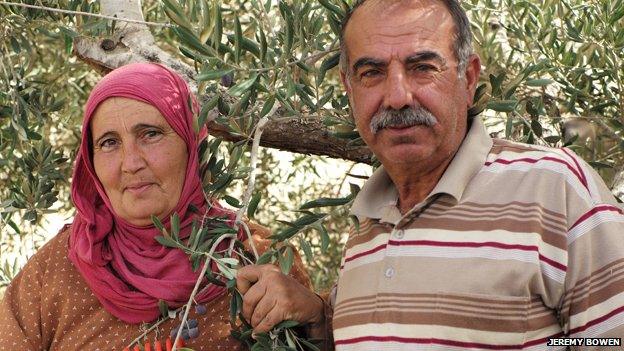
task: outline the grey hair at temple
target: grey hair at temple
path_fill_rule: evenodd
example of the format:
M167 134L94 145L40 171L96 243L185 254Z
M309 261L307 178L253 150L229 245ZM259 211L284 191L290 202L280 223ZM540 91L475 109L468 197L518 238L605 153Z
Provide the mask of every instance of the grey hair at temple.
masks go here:
M458 62L458 70L460 77L464 74L468 59L473 52L472 43L472 35L469 21L458 0L439 0L447 9L451 15L455 25L455 40L453 44L453 50ZM363 4L368 1L388 1L386 0L356 0L354 4L343 19L340 36L340 68L345 74L349 75L349 65L347 53L347 48L344 37L345 29L353 13Z

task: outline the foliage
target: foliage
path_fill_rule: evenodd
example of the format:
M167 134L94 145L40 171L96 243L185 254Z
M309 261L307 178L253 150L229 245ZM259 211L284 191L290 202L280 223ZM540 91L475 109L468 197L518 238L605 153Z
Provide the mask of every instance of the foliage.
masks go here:
M478 102L479 106L496 111L493 120L500 123L504 137L556 147L573 144L572 148L598 170L608 184L612 184L615 173L624 169L624 64L622 60L624 52L624 1L591 2L572 0L539 2L535 1L490 0L484 1L473 0L465 6L471 10L473 26L485 72L482 76L485 86L484 93ZM576 141L573 132L569 130L579 120L585 122L586 129L597 132L597 136L586 138L583 132Z
M22 243L33 241L36 247L44 241L42 230L35 229L37 224L42 224L42 218L46 213L69 208L69 201L57 202L57 198L68 199L68 183L70 168L67 161L75 148L79 131L75 122L81 112L80 108L86 97L90 84L88 68L71 56L71 32L65 29L75 24L74 16L62 16L43 11L18 9L2 6L0 12L0 208L0 254L4 268L3 273L9 277L23 264L23 260L13 260L6 252L16 251L22 256L30 255Z
M213 138L201 151L206 163L203 176L207 192L217 195L236 208L245 205L238 197L249 174L249 144L259 117L278 119L317 118L323 120L329 132L354 144L362 144L350 118L346 98L340 91L337 68L339 23L349 5L341 0L259 1L162 0L144 2L145 20L172 23L172 28L151 27L159 45L196 69L199 94L205 97L198 123L205 123L213 107L219 111L217 121L245 139L241 143L225 143ZM598 170L609 186L624 163L624 0L605 0L597 3L578 0L552 1L472 0L463 2L471 18L477 48L484 69L473 112L482 112L493 135L543 145L572 147ZM80 116L88 90L97 78L91 69L71 56L72 40L76 35L104 37L119 29L119 22L0 5L0 187L0 250L7 250L14 238L36 235L43 229L24 231L25 223L40 224L45 212L70 209L68 186L70 163L79 135ZM309 180L323 160L317 157L293 156L292 169L286 170L276 167L275 153L262 152L255 201L259 201L256 219L272 228L277 238L300 249L309 265L316 287L330 287L340 263L340 244L349 224L346 213L351 198L343 183L357 181L342 176L322 182ZM43 5L97 13L98 2L60 1ZM335 201L318 199L343 197L343 207L308 207L303 204ZM2 279L10 278L17 269L3 259ZM284 196L282 186L301 176L294 189ZM582 121L584 129L570 132L572 121Z

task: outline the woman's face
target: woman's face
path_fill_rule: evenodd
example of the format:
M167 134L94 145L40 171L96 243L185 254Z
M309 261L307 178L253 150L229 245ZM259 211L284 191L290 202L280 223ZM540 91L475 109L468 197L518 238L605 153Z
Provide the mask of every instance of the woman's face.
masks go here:
M162 219L175 208L179 200L184 183L188 157L186 145L179 135L175 132L156 108L148 104L127 98L113 97L101 103L94 114L90 127L92 138L94 167L96 174L104 189L117 216L135 225L143 226L150 225L152 214Z

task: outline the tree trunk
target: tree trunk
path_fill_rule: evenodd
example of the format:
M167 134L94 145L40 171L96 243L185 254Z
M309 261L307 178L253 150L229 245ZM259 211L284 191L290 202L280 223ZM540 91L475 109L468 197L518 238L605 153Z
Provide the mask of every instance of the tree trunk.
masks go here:
M193 91L197 91L194 69L181 62L157 46L151 33L146 25L123 22L118 22L113 38L99 38L77 37L74 41L74 53L103 74L123 65L136 62L153 62L160 63L176 71L186 80ZM351 145L349 140L334 137L325 125L318 118L280 119L279 113L272 116L272 120L264 129L261 145L267 147L298 153L321 155L370 164L372 154L366 146ZM102 0L100 4L101 14L111 16L144 21L140 0ZM238 141L244 138L239 135L230 133L228 127L212 121L207 123L211 134L229 141ZM208 101L211 96L199 96L200 101ZM217 116L218 110L211 111L211 116Z

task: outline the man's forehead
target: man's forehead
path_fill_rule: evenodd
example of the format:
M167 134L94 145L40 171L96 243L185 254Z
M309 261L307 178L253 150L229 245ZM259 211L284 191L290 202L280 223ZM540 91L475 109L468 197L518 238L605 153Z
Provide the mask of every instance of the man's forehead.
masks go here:
M441 2L434 0L369 0L355 10L345 29L345 39L348 40L355 33L366 34L366 36L381 34L388 31L393 32L397 30L407 32L419 30L429 32L437 32L445 29L440 26L445 23L452 25L452 17L446 8Z
M371 11L374 13L380 13L391 12L403 9L425 9L429 7L434 4L443 5L439 0L367 0L354 12L354 16L359 10Z
M375 51L388 49L386 54L392 55L391 51L400 47L409 51L409 45L420 48L438 49L445 44L452 44L454 36L454 23L450 14L441 2L433 0L369 0L357 8L347 26L344 36L346 47L350 54L355 50L362 54L361 50L371 49Z

